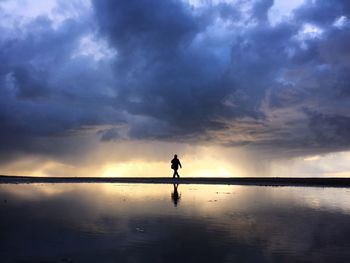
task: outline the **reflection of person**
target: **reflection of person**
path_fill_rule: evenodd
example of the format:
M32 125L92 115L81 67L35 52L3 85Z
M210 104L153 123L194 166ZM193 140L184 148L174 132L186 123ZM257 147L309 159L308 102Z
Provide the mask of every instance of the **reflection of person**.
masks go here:
M182 166L179 159L178 159L176 154L175 154L173 159L171 161L171 169L175 170L174 171L173 177L174 179L176 175L179 179L180 177L177 171L179 166L180 166L181 169L182 167Z
M171 195L171 197L175 207L176 207L179 201L180 197L180 196L177 189L178 189L178 184L173 184L174 188L174 190Z

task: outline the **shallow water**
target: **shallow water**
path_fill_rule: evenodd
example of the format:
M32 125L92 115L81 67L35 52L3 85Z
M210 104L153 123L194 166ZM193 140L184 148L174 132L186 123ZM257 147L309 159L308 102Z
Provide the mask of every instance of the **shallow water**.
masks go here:
M267 187L255 186L179 185L176 194L173 185L111 184L0 184L0 262L350 262L350 189L339 188Z

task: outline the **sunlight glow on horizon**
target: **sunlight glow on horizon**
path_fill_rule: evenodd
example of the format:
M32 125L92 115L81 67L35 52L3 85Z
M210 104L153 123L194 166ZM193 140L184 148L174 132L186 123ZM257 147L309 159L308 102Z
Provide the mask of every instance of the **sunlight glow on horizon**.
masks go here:
M102 177L171 177L173 172L170 168L170 163L162 162L154 162L136 161L132 161L134 162L129 162L117 164L110 164L103 167ZM183 165L183 169L179 169L180 177L233 177L242 176L238 169L233 168L235 167L223 166L222 162L217 161L216 163L205 164L204 167L200 160L198 160L193 163L186 164L186 163L182 161Z
M179 155L183 168L179 170L180 177L261 177L265 176L270 177L350 177L350 152L342 152L323 155L313 155L302 158L297 158L282 160L273 160L255 159L249 156L245 159L237 153L235 157L229 153L223 153L216 149L212 149L205 147L193 152L185 152ZM35 176L80 177L172 177L173 171L170 167L170 160L172 156L169 156L169 160L149 160L140 158L136 159L120 159L117 155L113 158L106 160L100 157L100 153L96 153L83 162L68 163L47 159L28 157L6 164L0 165L1 174L6 175L31 176ZM105 155L109 157L113 153L106 151Z

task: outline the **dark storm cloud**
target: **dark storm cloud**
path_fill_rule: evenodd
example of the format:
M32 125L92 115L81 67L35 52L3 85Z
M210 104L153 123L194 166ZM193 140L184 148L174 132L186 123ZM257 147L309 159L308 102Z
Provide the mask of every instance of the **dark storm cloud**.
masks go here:
M267 21L268 17L268 10L273 6L274 2L274 0L258 0L253 3L252 13L252 17L259 20L260 21Z
M309 120L309 125L311 130L315 135L315 144L320 147L325 147L326 149L333 148L342 148L348 146L348 140L350 137L350 117L338 115L329 115L309 112L310 119Z
M107 126L96 134L104 142L118 139L154 139L198 142L209 141L227 145L247 145L261 147L265 149L284 148L301 154L305 152L333 151L349 148L349 134L345 131L350 125L349 114L350 25L349 21L350 5L345 1L308 1L293 12L293 17L273 25L269 21L269 11L275 2L266 0L232 3L222 3L194 7L182 1L92 1L92 12L81 17L68 19L56 29L48 17L38 17L18 32L2 29L0 56L2 63L0 67L0 111L2 152L13 150L50 153L66 147L37 146L32 139L61 136L88 127ZM99 41L108 41L102 50L110 49L116 54L107 59L95 60L92 54L76 55L82 40L87 35L91 35ZM121 122L124 130L119 129Z
M295 19L272 26L268 21L268 12L274 1L252 1L251 12L245 13L236 8L234 13L236 17L229 16L217 6L213 6L202 12L208 18L203 20L200 14L191 11L188 5L178 1L152 1L151 5L146 1L94 1L95 11L101 34L108 37L109 41L118 51L119 55L115 70L123 75L117 78L123 79L120 91L119 102L132 114L150 116L171 125L167 139L176 138L216 140L218 136L224 144L233 145L248 144L269 147L295 148L301 151L302 145L315 146L315 141L322 145L318 133L307 125L312 119L304 109L319 112L327 111L332 117L339 106L324 107L325 100L334 103L337 98L337 90L346 90L346 81L338 74L348 66L346 61L334 61L347 53L347 24L343 29L332 26L336 19L347 13L346 5L340 1L330 10L327 5L321 2L307 3L294 12ZM208 31L211 26L216 31L224 30L224 37L213 39ZM247 15L246 24L255 23L249 26L234 25L237 19ZM237 141L232 134L240 133L244 136L251 135L249 140ZM223 21L232 23L230 28L224 28L223 24L214 25L219 18ZM312 22L318 31L309 32L305 25ZM152 133L142 132L135 137L151 137ZM271 117L276 112L283 109L289 112L278 112L279 118L275 119ZM332 139L339 140L330 135L326 148L332 144ZM301 119L295 119L294 115L303 115ZM342 88L334 83L343 82ZM225 138L221 137L226 129ZM238 122L243 126L237 127ZM249 130L244 129L248 124ZM335 53L330 55L328 51Z
M328 26L333 23L335 19L342 15L349 16L350 14L350 5L349 1L344 0L324 1L316 0L318 1L310 1L296 12L296 19L300 20L300 21L313 23L325 26Z
M118 52L118 60L116 64L116 73L122 82L119 91L118 103L123 105L131 114L150 116L171 125L169 137L183 136L189 134L203 133L208 126L219 126L216 122L212 120L215 114L225 116L225 106L219 104L227 96L231 90L230 76L226 76L226 70L229 59L220 57L210 49L206 50L205 43L195 43L195 38L208 26L208 22L191 14L189 7L178 1L95 1L95 9L100 28L102 34L106 34Z
M59 137L68 132L88 126L99 124L113 124L121 121L120 116L104 105L111 99L104 95L111 79L107 74L109 66L105 63L96 64L93 60L83 57L71 59L79 43L79 39L91 30L91 26L84 17L79 20L67 19L58 29L54 29L51 20L46 17L38 17L19 31L13 33L9 30L3 29L4 33L1 42L0 60L5 63L0 64L0 116L1 124L0 149L1 159L7 160L21 152L28 153L38 152L48 155L54 153L70 151L76 152L73 145L63 145L54 141L54 137ZM95 85L102 86L96 90ZM94 69L98 66L98 70Z

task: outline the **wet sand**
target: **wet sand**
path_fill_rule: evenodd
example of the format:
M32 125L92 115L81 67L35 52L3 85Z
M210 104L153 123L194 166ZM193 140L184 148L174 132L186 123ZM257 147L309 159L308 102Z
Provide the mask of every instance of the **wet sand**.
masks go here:
M304 178L298 177L294 178L280 177L238 177L224 178L200 177L192 178L186 177L178 179L174 179L166 177L89 177L43 177L21 176L0 175L0 184L19 184L42 183L134 183L157 184L205 184L228 185L250 185L273 186L302 186L335 187L350 187L350 178Z

